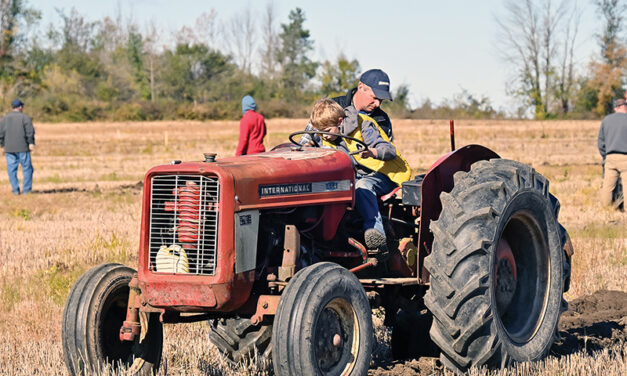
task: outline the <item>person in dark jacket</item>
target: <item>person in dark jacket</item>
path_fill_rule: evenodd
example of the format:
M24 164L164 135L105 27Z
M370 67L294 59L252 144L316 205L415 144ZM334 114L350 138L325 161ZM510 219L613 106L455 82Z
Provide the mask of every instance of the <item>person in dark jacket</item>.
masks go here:
M263 144L263 140L266 134L266 128L264 116L256 112L257 106L256 101L249 95L245 95L242 100L242 113L243 115L240 121L240 129L239 140L236 152L236 156L253 154L257 153L264 152L265 148Z
M613 204L618 208L624 200L624 196L616 198L614 193L620 180L624 182L627 175L627 101L622 98L614 100L614 113L606 116L602 121L598 136L598 148L604 162L604 177L601 192L601 201L603 206L609 206Z
M0 147L2 147L6 158L8 174L13 194L17 195L30 193L32 189L32 180L33 170L30 152L34 150L35 144L35 133L31 118L23 113L24 102L16 98L12 103L12 109L0 122ZM22 166L23 178L23 184L21 193L17 173L19 164Z
M378 125L385 133L390 141L394 140L391 122L389 116L380 107L383 100L393 100L390 91L390 80L388 75L380 69L371 69L362 74L357 87L348 91L346 95L332 98L337 103L343 108L348 111L355 111L366 115L375 120ZM299 143L303 145L312 144L312 139L310 135L306 134L301 137ZM309 122L304 131L313 131L315 130ZM320 141L317 137L316 142Z

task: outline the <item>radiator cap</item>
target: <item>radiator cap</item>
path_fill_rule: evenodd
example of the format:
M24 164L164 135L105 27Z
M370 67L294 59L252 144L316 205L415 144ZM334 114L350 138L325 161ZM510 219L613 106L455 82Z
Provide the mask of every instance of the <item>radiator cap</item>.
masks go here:
M215 153L203 153L204 157L204 162L211 163L211 162L215 162L215 159L217 154Z

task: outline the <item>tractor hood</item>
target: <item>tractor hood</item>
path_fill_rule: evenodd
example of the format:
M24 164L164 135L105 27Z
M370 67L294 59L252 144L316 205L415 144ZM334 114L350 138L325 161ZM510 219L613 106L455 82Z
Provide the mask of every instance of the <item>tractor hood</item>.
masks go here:
M146 174L147 182L151 176L165 174L219 176L222 200L234 200L234 211L278 207L292 207L296 206L337 203L352 203L354 195L354 171L350 158L344 152L326 148L296 147L284 147L268 152L251 155L225 158L210 162L187 162L155 167Z

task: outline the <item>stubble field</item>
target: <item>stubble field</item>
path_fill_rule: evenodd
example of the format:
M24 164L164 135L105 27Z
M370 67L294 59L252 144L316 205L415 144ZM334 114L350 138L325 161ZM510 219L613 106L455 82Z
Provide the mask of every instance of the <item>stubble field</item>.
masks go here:
M0 375L66 375L61 344L61 320L64 301L74 281L89 268L105 262L118 262L134 267L137 263L143 174L151 167L175 160L201 160L204 152L216 152L219 158L234 155L238 134L238 122L188 122L35 124L37 147L32 157L35 170L33 195L11 196L4 160L0 161L0 333ZM473 370L472 375L500 374L535 375L625 375L627 369L627 214L599 207L598 196L601 180L601 161L596 148L598 121L457 121L456 126L457 146L479 144L489 147L502 157L527 162L551 181L550 190L561 202L560 222L569 230L575 250L571 288L566 297L571 304L560 325L561 340L546 361L522 365L496 372ZM164 361L159 374L178 375L240 375L265 373L255 367L234 369L220 360L207 338L208 326L200 323L165 326ZM395 143L417 174L423 172L449 149L448 121L394 120ZM376 315L378 343L370 375L446 374L433 357L403 362L391 362L389 350L390 334ZM305 120L268 120L267 148L287 141L288 133L304 129ZM117 374L105 368L103 375Z

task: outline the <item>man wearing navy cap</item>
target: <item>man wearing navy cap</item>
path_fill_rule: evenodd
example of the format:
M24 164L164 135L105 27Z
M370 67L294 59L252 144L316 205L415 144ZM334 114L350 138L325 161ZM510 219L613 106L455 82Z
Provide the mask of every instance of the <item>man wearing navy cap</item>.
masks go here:
M380 107L383 100L388 100L392 101L392 97L390 93L390 80L387 74L379 69L372 69L363 73L360 78L357 88L351 90L344 96L332 99L345 108L353 104L356 110L373 118L386 134L391 142L393 139L392 126L388 116Z
M350 107L359 112L373 118L388 137L390 141L393 141L392 125L389 116L380 107L383 100L393 100L390 91L390 80L388 75L380 69L372 69L362 73L358 86L348 91L346 95L332 98L336 102L346 110ZM310 135L304 134L298 143L305 145L311 143L312 140ZM309 123L304 131L313 131L315 130Z
M33 170L30 153L34 149L35 143L34 137L35 133L31 118L22 113L24 104L20 99L16 99L11 102L12 109L0 122L0 145L6 158L8 174L13 194L17 195L30 193L32 189L32 180ZM22 165L23 179L23 185L21 193L17 174L18 165Z

